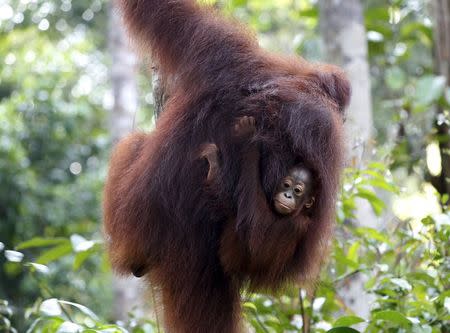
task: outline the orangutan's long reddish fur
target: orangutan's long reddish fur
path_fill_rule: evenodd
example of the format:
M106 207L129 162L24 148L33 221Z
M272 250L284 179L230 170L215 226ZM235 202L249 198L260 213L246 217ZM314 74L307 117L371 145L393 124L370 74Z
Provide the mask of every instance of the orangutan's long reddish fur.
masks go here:
M271 54L259 48L255 39L237 23L224 20L213 9L202 7L189 0L117 0L130 34L144 52L148 52L157 63L162 76L170 79L170 97L154 131L149 134L135 133L119 142L112 156L104 197L104 224L111 261L117 273L128 274L145 264L149 268L148 279L161 289L167 331L171 333L240 332L240 289L246 284L253 290L276 290L284 283L313 280L317 277L332 231L335 200L343 159L342 116L349 99L350 87L342 71L335 66L312 64L296 57L289 58ZM312 170L316 180L316 203L307 215L301 214L294 218L277 216L272 209L271 198L281 178L297 163L302 163ZM244 115L256 118L257 131L253 141L260 149L248 152L248 145L232 139L232 130L235 120ZM207 164L199 156L199 147L208 142L216 142L220 153L220 170L212 184L205 185L208 169Z

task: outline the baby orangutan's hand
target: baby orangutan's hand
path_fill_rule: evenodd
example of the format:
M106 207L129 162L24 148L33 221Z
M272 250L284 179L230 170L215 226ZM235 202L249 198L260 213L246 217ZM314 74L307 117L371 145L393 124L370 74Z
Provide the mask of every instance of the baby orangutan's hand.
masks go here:
M238 118L235 123L233 128L235 136L242 139L250 139L254 134L256 132L255 119L253 116L244 116L239 118Z

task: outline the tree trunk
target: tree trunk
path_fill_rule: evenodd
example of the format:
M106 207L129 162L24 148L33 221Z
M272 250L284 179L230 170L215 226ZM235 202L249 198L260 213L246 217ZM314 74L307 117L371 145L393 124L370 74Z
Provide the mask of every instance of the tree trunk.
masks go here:
M167 78L163 78L159 73L158 68L154 65L152 72L152 85L154 96L154 111L155 119L159 119L158 118L163 111L164 105L168 98L168 93L166 83L167 85Z
M450 86L450 0L437 0L433 2L434 7L435 25L435 61L437 74L446 77L447 86ZM441 158L441 173L433 183L438 191L442 194L446 194L450 195L450 128L448 124L449 118L449 114L445 115L443 108L438 108L437 120L435 126L437 133Z
M130 49L127 38L124 31L122 23L117 11L110 4L109 11L109 44L112 60L112 66L110 71L114 104L109 117L109 127L113 143L115 143L121 138L129 133L133 130L138 101L136 77L136 57ZM114 298L113 313L115 320L128 320L128 313L132 311L136 314L141 315L144 308L143 291L144 288L140 280L133 278L126 279L114 276L113 281Z
M348 110L347 127L351 129L353 145L349 148L353 149L357 147L366 151L359 151L361 157L367 156L367 148L371 146L373 134L373 123L371 99L370 77L368 59L368 53L362 6L359 0L319 0L320 12L320 23L321 33L324 40L326 57L328 61L333 62L343 67L347 74L352 85L352 96L350 105ZM356 155L353 151L351 155Z
M352 99L347 114L346 131L350 136L348 149L351 167L361 167L371 154L373 141L373 124L370 79L366 33L364 24L363 9L360 0L319 0L321 33L324 41L326 58L329 62L333 62L343 67L349 77L352 87ZM339 292L348 307L361 317L368 318L370 311L369 305L372 301L371 297L364 289L365 276L358 274ZM367 201L361 200L358 206L355 224L378 228L378 221Z

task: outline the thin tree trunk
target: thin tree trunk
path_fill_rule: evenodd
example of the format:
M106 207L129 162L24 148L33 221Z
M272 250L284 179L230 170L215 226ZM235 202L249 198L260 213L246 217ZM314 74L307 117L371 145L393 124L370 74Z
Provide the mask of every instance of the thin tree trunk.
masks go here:
M109 117L109 126L113 144L133 130L138 101L136 77L136 58L134 54L130 49L127 36L124 31L122 22L116 10L110 4L109 11L109 44L112 60L112 65L110 73L111 77L114 104ZM126 279L114 276L113 281L114 298L113 313L115 320L127 320L129 312L133 311L135 314L142 315L144 307L143 292L144 288L140 280L133 278Z
M437 74L446 77L447 86L450 86L450 0L435 0L433 3L434 7L435 25L435 61ZM449 115L445 115L443 108L438 108L437 119L435 126L439 143L441 159L441 166L442 170L440 175L432 183L440 193L450 195L450 128L448 124L449 119Z
M109 45L112 59L111 78L114 102L113 109L110 115L110 127L113 140L115 142L133 130L134 124L134 118L136 113L138 100L136 78L136 58L134 54L130 49L128 41L118 12L110 4L109 19L110 17L109 32Z
M167 79L161 77L159 73L158 68L154 65L152 72L152 79L153 77L152 83L154 98L154 112L156 120L163 111L164 105L168 98L168 93L167 89L166 84Z
M324 42L326 56L328 61L338 64L344 68L352 84L352 96L350 105L348 110L347 125L351 130L353 144L352 149L357 145L361 147L368 147L372 144L373 130L373 123L371 97L370 77L368 59L368 53L362 6L359 0L319 0L320 12L320 27ZM365 157L368 154L360 154Z
M367 41L364 23L363 10L360 0L319 0L320 16L320 28L324 43L327 60L343 67L351 81L352 89L352 96L347 118L346 129L349 136L349 152L350 164L354 167L361 167L370 155L373 137L373 123ZM349 308L362 317L368 318L370 312L369 304L373 301L369 294L364 291L365 276L358 274L351 280L347 284L343 289L339 291L348 308ZM362 200L358 205L355 224L378 228L378 221L368 202Z

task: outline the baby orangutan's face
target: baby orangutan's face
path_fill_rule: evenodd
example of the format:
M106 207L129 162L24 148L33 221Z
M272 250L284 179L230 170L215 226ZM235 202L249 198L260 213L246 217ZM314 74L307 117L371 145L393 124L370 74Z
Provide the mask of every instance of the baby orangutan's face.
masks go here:
M300 212L304 208L310 208L313 204L315 199L312 195L313 190L312 187L313 181L311 172L306 168L302 166L296 166L289 170L288 175L282 179L273 198L275 210L280 214L285 215L294 215Z

